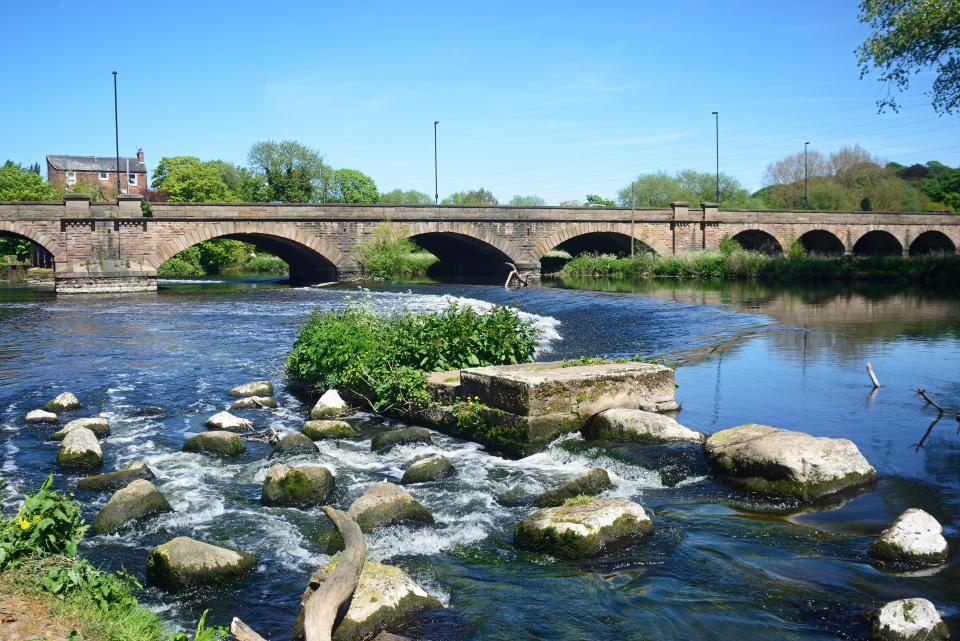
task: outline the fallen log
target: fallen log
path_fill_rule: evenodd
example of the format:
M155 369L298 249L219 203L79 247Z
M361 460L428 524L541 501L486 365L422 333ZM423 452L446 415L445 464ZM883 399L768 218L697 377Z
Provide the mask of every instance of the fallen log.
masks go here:
M519 272L515 264L508 262L507 261L506 265L512 269L508 274L507 279L505 283L505 287L509 287L511 282L514 277L520 282L522 286L526 287L528 284L527 280L522 277Z
M881 387L881 386L875 373L870 362L866 361L866 367L867 371L873 385L874 389Z
M934 401L926 394L924 389L920 388L916 388L914 391L924 399L927 403L931 405L938 410L941 415L946 413L944 409L940 405Z

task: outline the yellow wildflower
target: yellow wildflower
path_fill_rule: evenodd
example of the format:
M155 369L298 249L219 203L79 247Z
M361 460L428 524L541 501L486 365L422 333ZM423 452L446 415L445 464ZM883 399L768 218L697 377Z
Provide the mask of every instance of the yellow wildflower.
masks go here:
M30 529L31 525L30 522L25 519L20 519L19 524L20 528L25 531Z

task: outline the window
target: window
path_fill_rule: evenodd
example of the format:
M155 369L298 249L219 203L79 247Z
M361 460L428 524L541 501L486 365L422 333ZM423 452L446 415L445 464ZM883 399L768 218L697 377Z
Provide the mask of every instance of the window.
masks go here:
M127 177L127 182L131 184L132 185L136 185L137 183L137 175L135 174L129 174Z
M67 175L67 181L66 181L68 185L72 185L76 183L76 173L74 172L68 172Z
M108 180L108 172L102 171L100 172L99 173L99 179L103 181Z

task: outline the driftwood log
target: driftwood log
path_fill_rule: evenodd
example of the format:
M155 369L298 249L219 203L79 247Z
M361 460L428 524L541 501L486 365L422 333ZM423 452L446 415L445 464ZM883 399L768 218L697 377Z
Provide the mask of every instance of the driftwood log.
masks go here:
M338 614L342 606L350 600L357 587L360 574L366 558L366 550L363 535L357 523L344 513L325 505L323 510L343 538L345 548L336 567L307 601L304 607L304 629L306 641L331 641ZM234 618L231 624L231 632L238 641L266 641L262 637L238 618Z
M866 369L875 390L881 386L875 373L870 362L868 360L866 363Z
M527 286L528 284L527 280L522 277L519 272L515 264L508 262L507 261L506 265L512 269L508 274L505 284L505 287L509 287L514 277L519 281L522 286Z

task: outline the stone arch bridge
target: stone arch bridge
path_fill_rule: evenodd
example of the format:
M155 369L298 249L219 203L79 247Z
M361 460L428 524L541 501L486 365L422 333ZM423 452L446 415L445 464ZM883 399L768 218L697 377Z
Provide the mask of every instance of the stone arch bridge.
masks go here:
M57 292L68 293L155 291L158 267L175 254L199 242L217 237L245 240L284 259L290 265L292 282L320 282L358 276L357 246L387 220L440 259L441 264L455 272L505 276L509 261L527 274L539 274L541 258L549 251L629 253L632 238L636 249L667 255L716 249L724 236L734 237L745 247L775 253L797 238L812 252L827 254L913 254L933 252L955 253L960 245L960 214L726 210L708 202L695 209L682 202L663 209L611 209L543 207L461 207L318 204L213 204L153 203L148 213L142 211L139 196L121 196L119 203L91 203L85 195L69 194L63 202L0 202L0 234L22 237L33 243L35 257L54 266Z

